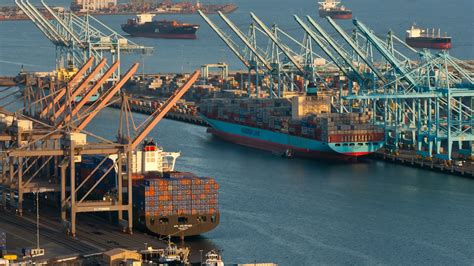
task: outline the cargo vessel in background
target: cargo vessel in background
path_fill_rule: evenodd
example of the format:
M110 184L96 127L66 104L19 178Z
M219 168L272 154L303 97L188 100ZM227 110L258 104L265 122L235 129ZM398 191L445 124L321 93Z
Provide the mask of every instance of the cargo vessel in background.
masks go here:
M341 2L334 0L326 0L323 2L319 2L319 16L324 18L326 17L330 17L333 19L351 19L352 17L352 10L340 5L342 3Z
M439 28L437 34L434 28L431 32L427 29L425 30L413 25L411 29L407 30L406 37L406 43L410 46L416 48L438 49L440 50L445 49L450 49L452 46L452 38L447 36L441 36L441 32Z
M196 24L191 24L183 23L176 21L165 21L167 20L157 21L153 20L154 14L139 14L134 18L128 20L126 24L122 24L121 27L123 31L133 36L140 37L160 38L173 39L196 39L196 33L200 26Z
M157 235L179 237L193 236L205 233L213 229L219 224L220 216L218 205L218 185L212 177L199 177L192 173L186 172L178 172L174 170L176 160L181 154L177 152L166 152L151 140L145 140L141 150L134 152L132 159L132 166L134 221L135 226ZM109 158L101 164L104 157L96 156L83 156L82 162L76 164L78 174L77 178L78 184L82 182L90 175L94 177L84 183L85 190L95 184L96 180L106 173L116 158ZM94 191L93 200L113 200L117 197L116 192L111 190L115 185L117 178L116 173L118 169L112 169ZM98 166L98 170L94 171Z
M315 96L295 96L291 98L265 98L211 99L204 101L200 104L200 113L210 126L207 131L222 139L242 145L269 151L289 157L293 156L302 157L333 159L350 159L372 153L383 147L385 138L383 128L371 124L371 113L331 113L331 105L329 97Z

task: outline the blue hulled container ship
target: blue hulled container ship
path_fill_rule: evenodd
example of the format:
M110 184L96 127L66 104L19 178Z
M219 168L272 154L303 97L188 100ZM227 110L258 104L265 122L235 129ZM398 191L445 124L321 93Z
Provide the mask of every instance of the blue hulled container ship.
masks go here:
M323 97L297 96L291 99L284 98L276 99L214 99L203 102L200 107L201 116L209 123L208 132L218 137L231 142L268 151L287 156L345 159L357 157L372 153L384 146L384 129L372 124L370 113L330 113L330 104L328 99Z

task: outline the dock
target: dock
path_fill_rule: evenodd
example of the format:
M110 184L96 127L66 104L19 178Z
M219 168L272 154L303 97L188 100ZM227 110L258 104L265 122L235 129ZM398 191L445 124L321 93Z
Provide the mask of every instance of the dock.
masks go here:
M459 161L462 165L457 165L454 163L449 164L444 161L433 159L429 160L417 155L415 151L405 150L399 150L396 154L388 152L383 149L370 156L372 158L378 160L382 160L387 162L399 164L407 166L414 167L426 170L440 172L451 175L455 175L465 177L474 178L474 162L470 161Z

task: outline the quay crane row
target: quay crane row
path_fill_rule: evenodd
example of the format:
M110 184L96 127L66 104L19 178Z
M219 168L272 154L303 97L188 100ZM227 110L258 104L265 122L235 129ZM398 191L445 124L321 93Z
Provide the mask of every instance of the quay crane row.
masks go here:
M276 25L273 25L271 29L262 22L255 14L251 14L252 22L249 27L247 35L245 34L228 18L223 14L219 12L219 16L243 45L241 48L232 38L232 35L227 33L202 12L199 12L204 21L214 30L219 37L240 60L248 70L249 77L248 84L250 93L250 85L252 81L250 77L251 73L255 73L255 79L252 83L256 84L255 89L256 95L259 95L260 75L270 79L269 90L270 97L280 97L284 93L290 91L295 91L295 83L294 79L295 75L300 75L305 77L313 83L317 80L321 81L321 77L316 71L314 60L321 57L313 51L311 39L305 35L302 41L298 41ZM267 47L261 47L262 41L257 37L257 33L263 37L262 40L267 42ZM286 39L291 43L287 44L282 40ZM298 47L302 51L295 51ZM308 83L303 85L307 87Z
M364 112L368 110L372 113L372 122L385 128L386 149L396 153L402 146L409 146L420 156L430 160L434 158L448 162L455 157L469 158L474 156L474 132L472 127L474 110L474 72L464 62L451 56L445 51L433 54L427 50L419 51L412 48L391 32L386 35L387 39L383 40L359 20L352 21L355 27L351 35L346 32L331 18L326 19L339 36L331 36L311 17L307 16L308 25L297 16L293 16L303 31L305 37L315 42L329 60L340 72L340 78L348 77L347 87L330 88L334 110L338 112ZM264 76L282 78L286 75L302 75L307 85L316 80L321 83L313 65L307 60L308 56L304 51L298 55L288 48L295 43L287 43L275 33L280 30L275 26L270 30L254 13L250 14L253 21L247 36L226 17L220 13L219 15L244 45L244 49L240 49L233 38L221 29L205 15L200 13L206 22L239 58L250 71L255 71L258 76L262 71ZM259 32L273 45L267 51L257 46L255 32ZM269 97L274 96L273 90L270 86ZM396 49L395 42L401 46L400 51ZM281 62L275 54L284 56ZM252 52L250 57L246 55L245 50ZM326 87L320 84L321 92ZM311 55L317 54L311 48ZM255 83L257 87L259 83L257 78ZM414 54L408 57L407 52ZM342 42L348 45L343 47ZM307 86L305 91L310 92Z
M46 18L40 11L27 0L15 0L16 5L27 15L38 29L55 45L57 54L56 63L57 69L64 68L66 63L73 66L82 66L91 57L95 58L94 63L98 64L103 58L108 56L112 62L119 61L122 53L135 53L147 55L153 53L153 48L139 45L127 39L94 17L88 14L82 17L77 16L73 12L60 9L52 9L42 0L41 3L51 18ZM112 80L118 80L121 74L120 65L111 77Z
M116 60L103 75L97 75L105 64L105 58L93 71L87 74L84 70L90 67L90 63L82 67L70 81L58 86L65 91L45 114L57 114L56 120L40 118L40 107L37 113L28 113L24 107L13 114L0 107L0 147L1 167L0 184L3 206L7 206L7 194L10 194L9 204L16 208L18 214L22 216L24 195L30 193L51 193L59 197L61 218L65 230L72 235L76 235L76 215L82 212L118 212L120 227L125 231L132 232L133 223L132 184L132 174L133 154L141 142L194 83L200 75L199 71L194 72L186 83L173 94L162 107L156 110L136 132L133 136L126 136L119 131L119 139L113 141L100 137L84 129L103 108L138 69L138 63L134 64L118 82L104 84L120 63ZM95 192L97 187L113 169L118 169L117 174L116 193L111 200L92 200L89 196ZM81 162L83 156L97 156L102 159L89 175L79 182L76 178L76 164ZM44 106L56 97L43 97L32 88L24 90L33 94L30 98L27 94L23 96L24 105L29 107ZM91 107L87 108L85 104L90 96L101 86L109 87ZM79 89L84 93L78 102L72 95ZM99 168L104 167L107 160L113 160L112 164L102 168L99 175ZM95 83L84 82L98 76ZM85 186L85 182L92 182L92 186Z

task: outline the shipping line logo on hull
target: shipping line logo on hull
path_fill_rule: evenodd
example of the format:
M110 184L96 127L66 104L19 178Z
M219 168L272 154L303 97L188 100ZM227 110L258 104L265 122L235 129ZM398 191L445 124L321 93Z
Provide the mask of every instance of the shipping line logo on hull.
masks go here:
M253 130L249 128L243 128L242 127L241 132L244 134L252 136L260 136L260 132L256 130Z

